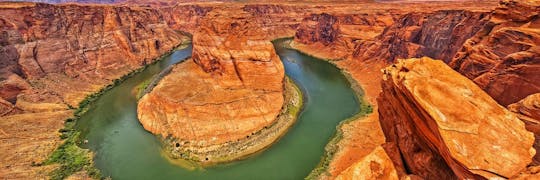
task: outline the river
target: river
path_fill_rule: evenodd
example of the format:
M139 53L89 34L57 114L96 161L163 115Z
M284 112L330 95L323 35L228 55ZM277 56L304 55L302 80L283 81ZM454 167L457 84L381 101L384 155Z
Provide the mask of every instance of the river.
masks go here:
M136 112L137 100L131 91L140 83L151 78L165 68L190 56L192 47L178 50L163 60L149 67L142 72L132 77L105 93L90 105L90 109L81 118L77 123L76 128L82 132L82 137L89 142L81 146L90 149L95 153L94 163L104 176L109 176L115 179L259 179L276 179L280 180L295 179L303 179L319 162L324 152L324 148L334 133L339 122L357 113L359 109L359 103L349 83L339 69L327 62L304 55L294 50L286 49L281 46L286 40L279 40L274 42L275 47L285 67L286 74L294 80L303 91L305 100L303 109L295 125L277 142L271 147L260 153L244 160L202 169L191 170L172 164L161 153L161 147L157 137L146 131L138 121Z

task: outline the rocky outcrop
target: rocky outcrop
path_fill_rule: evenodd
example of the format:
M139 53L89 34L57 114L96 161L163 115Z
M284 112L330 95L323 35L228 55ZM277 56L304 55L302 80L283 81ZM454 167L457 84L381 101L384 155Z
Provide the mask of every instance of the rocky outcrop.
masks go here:
M540 93L538 93L530 95L516 103L509 105L508 108L510 111L515 112L521 115L526 116L530 118L535 119L540 121Z
M390 158L386 153L382 146L378 146L369 154L365 156L360 160L339 175L335 180L344 180L367 179L376 179L395 180L399 180L398 174Z
M299 102L300 95L290 96L292 89L286 88L288 83L284 83L284 68L270 41L275 36L264 27L271 25L260 24L252 13L266 13L281 12L274 10L268 12L258 9L254 12L248 7L249 13L237 15L238 11L220 11L220 15L209 12L197 31L193 35L193 52L192 59L177 65L170 74L163 78L155 88L148 94L142 97L138 105L138 117L145 129L166 139L167 145L172 157L192 160L204 164L208 164L231 161L256 152L268 146L284 133L294 121L296 114L289 114L289 104Z
M400 154L408 174L413 174L427 179L434 178L448 179L453 178L493 178L497 177L508 178L512 177L523 171L536 153L532 146L534 139L533 135L525 129L524 125L514 114L502 107L474 83L465 77L454 71L441 61L433 60L429 58L403 60L385 69L385 75L382 84L383 91L378 99L380 118L380 122L388 143L397 145L397 150L388 154Z
M144 8L132 7L65 5L53 5L30 3L8 3L2 2L0 6L0 109L1 116L0 129L0 161L2 178L15 179L24 179L42 177L47 173L39 172L48 168L31 166L42 162L61 141L58 132L64 125L64 121L72 115L73 111L85 97L98 91L122 76L147 64L151 63L183 42L185 37L169 28L158 11Z
M476 83L502 105L508 105L516 102L531 94L540 92L540 80L538 74L540 67L540 34L538 30L540 27L540 20L538 20L538 15L540 11L540 4L536 1L501 1L501 6L496 9L486 26L465 43L464 47L460 50L450 64L454 69L471 79Z
M520 101L516 103L509 105L508 108L511 111L517 114L520 119L525 123L525 126L528 131L533 132L535 136L535 140L534 147L537 151L540 150L540 92L535 94L531 95ZM540 153L537 153L533 159L532 165L540 165Z
M400 4L399 8L385 4L377 4L377 8L366 10L357 10L350 14L329 14L337 20L332 24L325 20L333 18L305 18L300 25L294 40L292 47L311 55L325 59L339 61L333 61L338 67L351 76L351 80L356 82L360 85L357 89L364 94L364 98L377 110L376 98L381 90L380 83L381 78L380 69L399 58L408 57L419 57L427 55L450 60L467 38L474 35L486 21L491 5L479 4L465 6L461 4L447 5L437 3L427 6L416 4L414 9L408 8L408 4ZM379 113L372 113L366 117L362 117L343 125L340 129L345 136L340 140L339 145L326 170L317 178L332 179L338 175L349 166L360 160L374 148L383 143L385 138L381 131L379 126L367 125L371 122L378 122ZM331 42L318 36L325 28L337 33L336 38L332 38ZM462 10L444 10L450 7ZM316 19L320 21L311 20Z

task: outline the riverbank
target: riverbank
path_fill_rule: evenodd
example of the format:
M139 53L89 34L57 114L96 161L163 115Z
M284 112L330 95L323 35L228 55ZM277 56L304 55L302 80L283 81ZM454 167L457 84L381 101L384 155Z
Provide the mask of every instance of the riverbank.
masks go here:
M64 179L69 176L78 172L83 171L91 178L97 179L101 177L101 174L97 168L95 168L93 161L93 153L87 149L80 148L78 145L84 141L80 137L80 132L75 129L75 125L81 117L84 114L89 110L89 105L106 92L117 86L126 80L135 75L142 72L148 67L156 64L175 51L183 48L187 48L190 42L188 39L166 53L155 59L152 62L130 72L119 78L112 81L112 83L105 86L98 91L87 96L79 104L78 108L71 107L73 112L73 117L66 119L64 124L64 128L60 130L61 135L59 136L65 141L60 145L59 145L44 162L35 165L39 166L44 165L59 164L58 168L52 171L49 175L51 179Z
M336 128L336 133L327 144L325 148L325 153L320 162L305 179L317 179L334 178L355 162L371 152L377 146L381 144L385 141L378 119L378 114L375 100L380 88L378 85L380 78L377 74L379 64L368 64L366 68L359 69L354 73L348 70L346 62L351 60L343 59L336 59L324 57L324 53L313 53L315 50L310 49L306 46L300 46L305 48L300 48L294 45L292 38L286 47L312 57L326 61L338 68L347 79L361 104L359 113L349 118L342 121ZM361 79L362 75L366 75Z
M179 146L180 142L176 139L170 138L162 138L165 152L175 164L182 164L182 166L197 166L204 167L237 160L244 159L263 151L279 140L294 125L303 106L303 94L299 87L290 79L286 77L283 84L284 88L284 103L281 110L274 123L258 131L253 133L245 138L232 142L210 146L201 147L199 146Z

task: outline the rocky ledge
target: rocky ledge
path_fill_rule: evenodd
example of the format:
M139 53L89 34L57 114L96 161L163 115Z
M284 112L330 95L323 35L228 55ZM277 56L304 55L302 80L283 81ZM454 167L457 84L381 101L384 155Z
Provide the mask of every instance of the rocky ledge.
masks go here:
M525 170L531 161L536 152L533 147L534 137L532 133L526 130L523 122L519 120L517 116L500 105L473 82L447 66L443 61L433 60L429 58L403 60L385 69L385 75L382 85L383 90L378 100L381 126L386 137L387 146L397 147L387 151L393 158L394 164L403 164L400 171L429 179L434 178L450 179L455 178L463 179L492 178L510 178Z

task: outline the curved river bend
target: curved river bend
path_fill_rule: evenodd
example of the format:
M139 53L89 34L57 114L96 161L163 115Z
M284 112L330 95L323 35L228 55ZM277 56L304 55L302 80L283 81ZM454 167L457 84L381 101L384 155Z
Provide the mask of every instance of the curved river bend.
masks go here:
M91 149L95 154L94 163L104 176L109 176L115 179L275 179L283 180L288 179L303 179L319 162L324 152L324 147L335 132L335 127L343 120L356 114L359 109L359 103L349 83L337 68L326 62L299 53L293 50L287 49L282 46L285 40L279 40L274 42L276 50L282 60L286 70L286 74L293 79L303 91L305 100L304 108L295 125L279 141L263 152L244 160L205 169L189 170L170 163L166 158L162 156L160 143L156 137L143 129L137 119L136 110L137 103L132 91L138 84L151 78L167 67L186 58L191 55L191 47L177 51L165 59L134 76L104 94L96 101L91 104L88 112L82 116L77 125L77 129L82 132L82 137L89 142L82 147Z

